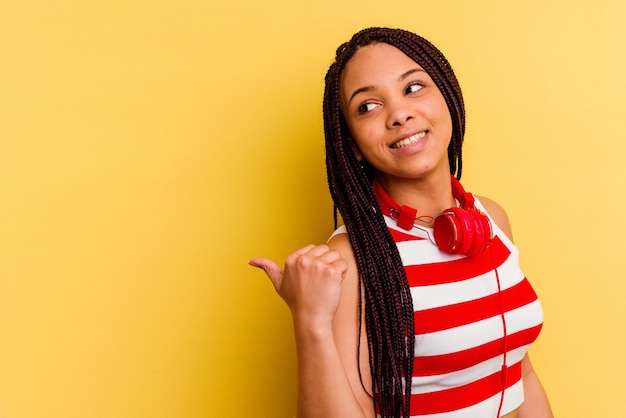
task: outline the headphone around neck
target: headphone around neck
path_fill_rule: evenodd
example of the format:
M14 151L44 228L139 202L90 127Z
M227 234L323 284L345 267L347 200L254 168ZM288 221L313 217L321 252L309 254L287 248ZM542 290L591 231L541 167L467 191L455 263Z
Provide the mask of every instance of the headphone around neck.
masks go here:
M469 257L479 253L488 247L491 241L493 232L490 220L486 215L475 207L473 195L465 191L460 183L455 177L451 175L452 194L459 203L461 207L452 207L435 216L433 223L433 232L434 242L441 251L450 254L461 254ZM374 180L373 189L379 204L384 214L396 220L398 226L406 230L411 230L415 225L417 210L411 207L398 205L388 194L378 182Z

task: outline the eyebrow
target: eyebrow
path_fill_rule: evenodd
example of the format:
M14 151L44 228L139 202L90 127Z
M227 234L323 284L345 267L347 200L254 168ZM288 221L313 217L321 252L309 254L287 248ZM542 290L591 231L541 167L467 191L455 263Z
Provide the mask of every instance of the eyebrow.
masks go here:
M351 95L348 101L348 105L349 105L353 98L357 95L361 93L370 91L374 89L374 86L365 86L355 90ZM416 68L408 71L404 73L398 77L398 81L402 81L409 77L411 75L417 72L424 72L426 71L421 68Z

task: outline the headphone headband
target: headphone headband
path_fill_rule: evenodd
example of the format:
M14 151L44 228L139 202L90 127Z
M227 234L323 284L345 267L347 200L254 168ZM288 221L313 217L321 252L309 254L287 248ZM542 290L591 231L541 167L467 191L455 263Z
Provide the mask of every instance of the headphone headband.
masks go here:
M470 193L466 192L458 179L451 175L451 180L452 192L455 199L459 201L461 208L466 209L475 209L474 202L474 196Z

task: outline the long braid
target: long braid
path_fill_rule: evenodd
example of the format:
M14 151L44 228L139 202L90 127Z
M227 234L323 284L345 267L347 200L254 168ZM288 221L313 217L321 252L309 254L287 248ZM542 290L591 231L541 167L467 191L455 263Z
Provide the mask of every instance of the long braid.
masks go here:
M353 249L362 287L370 364L373 382L374 403L379 414L386 418L407 418L410 414L411 381L413 370L415 336L414 313L410 289L401 258L385 222L372 188L372 172L357 160L348 128L340 108L340 76L346 64L360 47L378 42L383 42L395 46L421 66L431 77L445 98L453 122L453 130L448 152L451 173L460 178L462 169L461 148L465 127L464 105L459 84L448 62L440 51L423 38L410 32L397 29L381 28L368 28L354 35L352 39L338 48L335 60L327 72L323 104L327 175L331 196L345 223Z

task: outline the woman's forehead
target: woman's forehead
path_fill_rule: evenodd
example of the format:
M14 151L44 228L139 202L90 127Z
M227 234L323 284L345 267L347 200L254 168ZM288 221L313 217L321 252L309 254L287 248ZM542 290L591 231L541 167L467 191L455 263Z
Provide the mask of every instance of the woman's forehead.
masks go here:
M360 47L350 59L346 63L341 73L340 82L344 83L349 82L355 79L362 79L373 78L379 76L399 76L405 72L408 68L414 68L423 69L422 66L393 45L382 43L376 43Z

